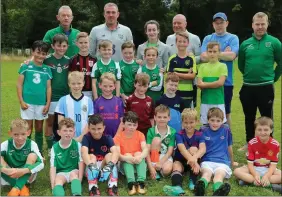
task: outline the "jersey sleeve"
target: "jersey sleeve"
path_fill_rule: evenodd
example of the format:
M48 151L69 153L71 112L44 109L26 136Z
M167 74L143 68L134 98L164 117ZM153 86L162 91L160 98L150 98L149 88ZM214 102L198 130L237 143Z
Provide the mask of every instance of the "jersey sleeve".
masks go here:
M154 86L150 88L150 90L155 91L161 91L163 82L163 75L160 71L159 74L157 78L157 86Z
M192 69L193 73L197 73L197 69L196 60L194 56L190 57L193 59L193 64Z
M184 98L183 100L180 96L180 112L182 113L185 108L185 104L184 101L185 103Z
M276 164L277 164L279 160L279 156L280 148L279 142L273 139L272 139L271 143L273 146L273 151L272 149L273 153L271 157L270 156L271 161L271 163Z
M8 149L8 140L7 140L1 143L1 156L4 157L6 156Z
M55 158L54 145L51 150L50 163L50 167L56 167Z
M220 71L220 76L228 76L228 74L227 65L222 63L221 66L222 64Z
M169 146L174 147L175 145L175 138L176 132L174 131L172 131L173 130L171 127L171 139L170 140Z
M142 67L139 67L138 71L137 69L137 74L142 73Z
M145 142L146 142L145 137L145 135L141 132L139 132L138 136L140 143Z
M37 159L35 163L30 165L29 167L28 165L28 168L31 172L32 174L36 173L40 171L44 168L43 158L40 152L39 151L38 147L36 143L32 141L31 144L31 151L37 155Z
M273 45L274 51L274 60L276 63L277 64L275 68L275 74L274 81L276 82L280 78L282 71L282 58L281 56L282 52L282 48L281 43L277 38L275 43L274 41L274 47Z
M231 130L228 128L226 132L227 132L227 136L228 146L231 146L233 143L233 139Z
M199 134L198 139L198 143L200 144L201 143L205 143L205 141L204 136L202 132L197 133Z
M97 45L97 38L96 36L97 32L95 32L95 29L97 28L93 27L90 33L89 38L89 52L91 56L96 57Z
M43 41L44 42L45 42L49 44L53 43L52 42L52 39L50 34L50 30L49 31L48 30L44 36Z
M238 67L241 73L244 74L245 66L245 46L244 42L240 45L239 49L238 60Z
M168 45L165 44L165 48L162 58L163 65L159 65L160 67L166 69L166 65L167 66L170 54L170 47L169 49Z
M70 72L75 71L80 71L80 70L76 65L76 57L78 56L75 56L71 58L69 66L69 71L72 71Z
M198 77L199 78L203 78L203 69L205 64L203 64L199 67L198 72L197 78Z
M207 51L207 45L210 39L210 35L208 36L206 36L203 41L201 48L201 53L203 53Z
M120 132L117 132L117 133L114 137L113 139L116 146L120 146L121 140Z
M154 115L155 107L153 100L151 98L151 108L150 119L154 119Z
M137 60L140 60L140 59L143 60L142 58L142 55L141 55L141 49L142 47L140 47L141 45L138 46L138 48L137 48L137 57L136 58ZM136 72L139 73L139 72ZM139 70L138 71L139 71Z
M174 55L173 55L169 57L168 63L166 69L167 72L175 72L173 70L173 66L171 66L172 62L172 59L176 56Z
M239 40L238 36L234 35L233 38L230 43L231 51L235 53L237 57L238 54L239 48Z
M20 66L18 73L21 75L25 75L25 73L28 67L26 64L22 64L24 65Z
M133 37L132 32L130 28L128 28L126 39L127 41L131 41L133 44Z
M254 152L253 147L249 141L248 146L247 155L246 153L247 157L247 161L250 162L254 162L255 158L255 150Z
M47 67L47 78L48 76L47 80L51 80L53 78L51 69L49 68L51 67Z
M121 78L121 71L120 67L119 62L115 62L116 68L116 80L120 80Z
M57 105L55 109L55 112L63 116L65 116L66 112L65 97L65 96L61 98L60 98Z
M94 114L100 113L99 112L99 98L95 100L94 103Z
M126 99L125 112L131 111L131 97L130 96Z
M107 144L109 149L113 146L115 145L112 137L111 136L107 136Z
M99 69L98 71L98 66L97 62L96 62L93 67L91 74L91 77L94 78L98 78L98 74L100 73L98 73Z
M201 42L199 37L195 35L193 38L194 47L193 50L194 48L193 52L195 56L196 64L199 64L200 63L201 47Z
M94 108L93 103L91 99L88 99L88 109L89 107L88 112L88 116L90 116L94 114Z
M121 98L120 97L118 101L119 107L119 112L118 110L119 114L119 117L123 117L124 115L124 106L123 102Z
M177 133L176 133L175 137L176 143L176 145L180 144L184 144L183 138L182 138L181 134Z
M79 142L77 142L78 148L79 158L79 162L82 162L83 161L81 153L81 143Z
M154 128L149 128L148 132L147 133L147 142L145 143L149 144L152 144L152 141L154 137Z
M87 135L84 135L82 140L81 145L86 147L89 148L90 144L88 138L87 140Z

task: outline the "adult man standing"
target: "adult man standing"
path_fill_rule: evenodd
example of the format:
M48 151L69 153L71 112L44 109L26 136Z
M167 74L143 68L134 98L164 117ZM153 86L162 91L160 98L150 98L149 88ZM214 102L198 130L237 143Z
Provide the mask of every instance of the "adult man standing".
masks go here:
M55 35L59 33L65 34L68 38L68 49L65 55L69 57L71 57L78 53L80 51L79 50L75 43L76 37L77 35L80 31L74 28L73 29L71 25L73 18L73 16L71 8L68 6L64 5L60 7L58 12L57 19L60 23L58 27L50 30L48 30L43 39L43 41L48 43L51 44L52 44L52 40ZM53 52L54 50L52 49L49 51Z
M200 61L201 48L201 42L198 36L187 31L186 29L187 25L186 18L185 16L181 14L177 14L173 19L173 28L174 34L168 36L166 42L166 44L170 47L171 55L176 54L177 52L176 41L176 37L175 33L180 32L186 31L188 33L189 39L189 44L187 48L187 52L192 52L195 56L197 65Z
M185 16L181 14L176 14L178 15L175 15L172 22L174 34L168 36L166 42L166 43L170 48L171 55L175 54L177 53L176 40L176 35L174 35L178 32L182 32L186 31L188 34L189 43L187 48L187 52L189 53L193 53L195 57L197 65L198 64L200 63L201 46L201 42L198 36L187 31L186 26L187 28L187 23L186 18ZM197 86L195 85L196 81L196 79L193 81L195 82L193 86L193 103L194 107L196 107L197 101Z
M226 116L228 125L231 126L231 103L233 95L233 61L236 57L238 53L239 47L239 40L237 36L226 31L229 23L226 14L219 12L213 16L213 27L215 31L216 32L209 35L208 35L204 38L203 43L201 49L201 60L202 62L206 62L208 61L207 54L207 44L212 41L215 41L220 43L220 50L221 52L219 57L221 62L225 63L227 66L228 71L228 75L226 79L224 84L225 106Z
M240 91L240 98L245 116L246 142L247 142L254 137L254 123L256 116L257 108L259 109L261 116L273 117L274 86L273 85L279 78L281 74L282 63L281 54L281 42L276 38L268 34L267 35L268 21L268 16L262 12L258 12L253 17L252 24L253 32L252 37L246 40L241 44L239 52L238 63L239 70L243 75L243 85ZM239 150L246 150L247 146L246 145ZM274 68L274 62L278 65Z
M133 43L133 38L131 30L127 27L123 25L119 24L117 20L119 16L118 6L114 3L107 3L104 7L104 11L105 23L98 26L93 27L90 33L90 54L99 58L98 47L99 42L103 40L110 40L113 44L113 54L112 58L113 60L118 62L122 59L121 46L124 42L128 41L132 41Z

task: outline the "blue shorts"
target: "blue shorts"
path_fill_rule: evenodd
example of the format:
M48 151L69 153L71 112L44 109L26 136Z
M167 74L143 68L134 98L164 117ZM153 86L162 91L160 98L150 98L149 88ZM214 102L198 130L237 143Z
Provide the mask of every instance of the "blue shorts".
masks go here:
M231 103L233 95L233 86L224 86L224 92L225 104L225 108L226 114L230 114L231 112Z

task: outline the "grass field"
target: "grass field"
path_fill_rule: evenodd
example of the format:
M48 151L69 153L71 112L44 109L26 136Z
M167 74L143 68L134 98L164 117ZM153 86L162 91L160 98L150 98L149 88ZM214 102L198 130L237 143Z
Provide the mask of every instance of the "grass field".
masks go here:
M10 121L15 118L20 116L19 110L20 108L16 93L16 83L18 75L17 74L20 62L14 61L3 61L1 67L1 111L2 115L1 124L1 142L8 138L8 132ZM234 73L235 80L234 93L232 105L232 130L234 143L233 144L235 159L241 165L246 164L245 154L242 152L237 152L237 149L244 145L245 141L244 116L239 98L239 93L242 83L242 75L235 65L235 75ZM30 186L31 195L36 196L52 196L50 185L49 176L49 158L45 154L46 161L44 170L40 172L35 183ZM233 176L229 181L231 184L231 190L230 195L235 196L268 196L279 195L279 194L268 189L255 187L240 187ZM281 144L281 78L275 85L274 119L275 125L275 131L274 136ZM153 181L148 179L146 186L148 190L147 195L152 196L160 196L165 194L161 190L165 184L170 184L170 179L166 178L159 181ZM127 196L127 185L124 177L119 177L119 194L123 196ZM187 196L194 195L188 189L187 177L185 177L183 186ZM87 181L83 180L83 195L88 196L88 188ZM11 187L4 187L2 188L1 196L6 195L10 188ZM105 192L106 184L102 183L100 189L103 195L107 195ZM212 195L212 184L210 184L206 195ZM66 195L71 195L69 184L66 188ZM281 158L278 166L281 170Z

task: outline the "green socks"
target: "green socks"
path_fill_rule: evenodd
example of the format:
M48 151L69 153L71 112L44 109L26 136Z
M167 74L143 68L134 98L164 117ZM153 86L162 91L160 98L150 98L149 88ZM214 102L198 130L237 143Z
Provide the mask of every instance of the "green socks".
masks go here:
M53 144L53 136L45 136L45 138L47 145L48 149L51 149Z
M82 188L80 180L76 179L75 179L71 181L71 191L73 195L81 195L82 191Z
M213 184L213 191L215 191L224 183L222 182L217 182Z
M16 187L20 189L21 190L28 181L28 180L31 175L32 174L28 173L24 175L17 179L14 187ZM30 164L25 164L24 168L26 168L30 166Z
M35 141L37 144L40 152L42 152L43 142L43 132L41 131L36 131L35 134Z
M54 197L55 196L65 196L65 192L63 186L61 185L57 185L53 188L52 192Z
M204 182L205 186L205 190L208 186L208 181L204 178L200 178L200 180Z

